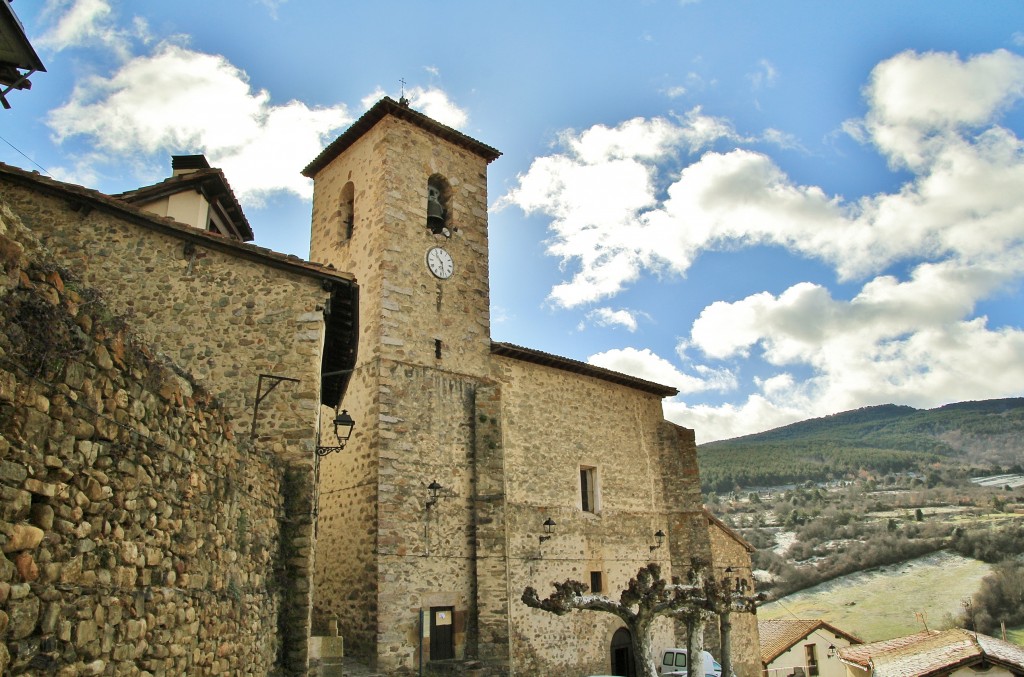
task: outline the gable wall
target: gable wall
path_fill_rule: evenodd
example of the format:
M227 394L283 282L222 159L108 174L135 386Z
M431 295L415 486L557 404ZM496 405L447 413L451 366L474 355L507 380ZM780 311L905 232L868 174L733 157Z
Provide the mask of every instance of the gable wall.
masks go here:
M601 571L606 593L615 599L641 567L652 561L659 563L666 578L673 576L677 551L691 555L706 551L707 545L689 519L676 519L683 511L694 515L693 490L698 478L685 472L687 452L665 430L660 397L606 381L505 357L492 356L493 376L502 388L502 430L504 443L509 605L515 674L608 673L610 669L610 641L621 622L609 614L579 611L563 618L527 607L519 600L526 586L534 586L543 598L552 592L551 581L580 580L589 585L591 571ZM581 510L580 465L597 467L600 498L596 514ZM652 642L656 650L677 645L671 622L659 622ZM542 524L549 515L557 524L551 539L541 543ZM662 548L651 551L656 530L663 529L669 536ZM695 471L695 448L688 453Z

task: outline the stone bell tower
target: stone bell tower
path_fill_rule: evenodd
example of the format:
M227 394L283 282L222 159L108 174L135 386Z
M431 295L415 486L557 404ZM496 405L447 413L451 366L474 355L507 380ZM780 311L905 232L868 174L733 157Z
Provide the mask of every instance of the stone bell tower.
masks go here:
M319 469L319 509L314 582L314 626L337 619L348 653L365 657L376 669L390 673L412 672L420 661L465 657L473 652L475 590L471 531L474 398L478 385L489 377L490 351L486 169L500 152L410 109L406 102L383 98L307 166L302 174L315 179L310 259L353 274L359 287L358 346L355 368L344 387L340 405L358 422L345 451L324 457ZM432 483L441 487L433 501L426 487Z

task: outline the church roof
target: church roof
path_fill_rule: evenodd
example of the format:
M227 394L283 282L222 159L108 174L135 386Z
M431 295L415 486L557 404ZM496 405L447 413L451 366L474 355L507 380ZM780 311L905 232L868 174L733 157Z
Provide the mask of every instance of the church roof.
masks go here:
M240 239L247 242L254 239L253 231L235 195L221 170L207 166L185 174L176 175L152 185L139 188L112 196L133 204L142 204L188 190L197 190L212 204L219 204L230 221L230 225L237 233Z
M354 283L354 277L349 273L338 271L331 267L307 261L295 256L280 253L180 223L168 217L161 217L122 200L92 189L59 181L0 162L0 179L32 188L41 192L66 199L70 209L87 214L94 209L115 213L126 221L190 242L252 260L271 267L328 281L349 284Z
M491 341L491 354L522 360L553 368L589 376L664 397L677 395L679 391L673 387L663 385L575 360L511 344Z
M411 123L483 158L489 163L500 156L501 152L489 146L410 108L407 104L397 102L388 97L384 97L359 118L340 136L331 143L311 162L301 171L304 176L311 178L356 141L387 115L395 117Z

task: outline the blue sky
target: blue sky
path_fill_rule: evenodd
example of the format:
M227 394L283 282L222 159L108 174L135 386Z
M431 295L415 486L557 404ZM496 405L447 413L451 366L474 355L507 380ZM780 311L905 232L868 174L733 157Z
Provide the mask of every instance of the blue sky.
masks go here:
M1021 309L1024 262L1024 4L1018 1L744 2L678 0L518 2L361 2L222 0L131 3L108 0L19 0L13 5L49 72L34 75L32 90L11 93L12 110L0 112L0 161L114 193L166 178L171 154L203 152L228 175L262 246L307 256L311 185L298 171L380 96L407 94L414 107L504 152L489 170L492 337L596 364L678 387L682 394L664 403L669 419L697 430L698 442L726 438L857 407L891 402L919 407L1024 394L1024 320Z

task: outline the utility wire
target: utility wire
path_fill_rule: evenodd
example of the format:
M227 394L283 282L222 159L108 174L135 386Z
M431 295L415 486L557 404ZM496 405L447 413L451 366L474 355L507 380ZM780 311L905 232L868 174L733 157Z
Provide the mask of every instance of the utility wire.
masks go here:
M5 138L2 136L0 136L0 140L2 140L19 154L41 170L45 174L53 179L53 175L40 165Z

